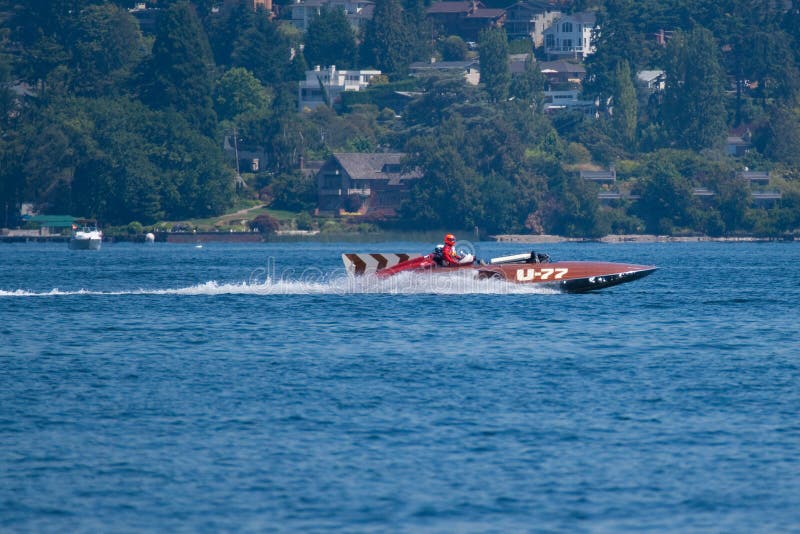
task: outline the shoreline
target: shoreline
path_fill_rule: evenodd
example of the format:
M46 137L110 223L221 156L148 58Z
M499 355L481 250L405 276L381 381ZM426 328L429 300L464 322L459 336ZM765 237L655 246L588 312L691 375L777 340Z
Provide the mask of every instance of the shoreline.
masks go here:
M600 238L572 238L554 235L502 234L504 235L489 236L492 241L500 242L534 244L538 243L589 242L596 242L613 244L620 243L685 243L708 242L760 242L793 241L798 240L794 235L775 237L741 236L716 237L706 236L678 236L643 234L610 234Z
M337 242L341 241L370 242L380 242L390 240L414 240L421 237L413 232L404 237L402 233L338 234L318 234L265 235L255 232L172 232L155 234L156 242L177 244L222 242L227 243L308 242ZM571 243L606 243L610 244L631 243L677 243L722 242L730 243L745 242L791 242L800 240L796 235L774 237L742 236L726 237L696 236L678 236L643 234L612 234L599 238L582 238L553 235L502 234L486 236L485 240L501 243L534 244ZM55 235L47 236L15 235L0 235L0 243L56 242L65 243L69 241L69 236ZM102 240L107 243L127 242L144 243L146 238L142 235L107 236Z

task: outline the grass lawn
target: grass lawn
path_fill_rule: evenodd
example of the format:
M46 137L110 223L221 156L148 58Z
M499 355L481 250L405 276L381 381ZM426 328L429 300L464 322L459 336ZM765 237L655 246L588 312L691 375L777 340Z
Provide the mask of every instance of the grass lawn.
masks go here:
M258 215L267 214L281 221L290 221L296 218L301 214L288 211L269 209L262 205L258 205L250 208L241 209L234 212L214 217L191 219L176 221L160 221L156 225L157 227L164 226L184 225L203 230L224 227L234 227L241 226L240 222L244 220L254 220Z

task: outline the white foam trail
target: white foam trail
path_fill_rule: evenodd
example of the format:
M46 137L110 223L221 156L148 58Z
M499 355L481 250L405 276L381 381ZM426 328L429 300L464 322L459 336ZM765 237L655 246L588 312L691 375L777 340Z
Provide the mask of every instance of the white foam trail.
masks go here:
M304 280L267 279L263 282L220 283L213 281L182 288L150 289L140 289L120 291L94 291L85 289L66 291L55 288L49 291L37 292L19 289L11 291L0 290L0 297L53 297L83 295L106 296L133 295L171 295L184 296L207 295L322 295L381 294L555 294L557 290L530 284L517 284L493 279L479 280L470 273L456 273L431 276L422 276L411 273L402 273L391 278L379 279L371 276L355 278L342 276L332 278L321 276Z

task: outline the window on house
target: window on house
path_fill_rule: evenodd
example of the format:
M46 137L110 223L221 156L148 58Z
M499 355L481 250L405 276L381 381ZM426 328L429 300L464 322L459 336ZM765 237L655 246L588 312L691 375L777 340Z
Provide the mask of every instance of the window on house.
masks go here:
M555 47L555 39L553 35L548 33L545 37L545 45L547 48L551 48Z
M571 39L564 39L563 42L563 50L568 51L572 49L573 45L573 40Z
M581 24L577 24L577 33L582 33L582 26Z
M571 22L564 22L562 25L562 33L572 33L573 29L573 26Z

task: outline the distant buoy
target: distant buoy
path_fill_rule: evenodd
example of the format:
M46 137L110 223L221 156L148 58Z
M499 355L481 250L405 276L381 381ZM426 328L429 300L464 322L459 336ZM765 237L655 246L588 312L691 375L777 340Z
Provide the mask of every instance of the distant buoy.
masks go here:
M204 248L202 247L204 246L199 244L194 247L198 249Z
M155 235L151 232L148 232L145 236L145 242L148 243L154 243L155 239Z

